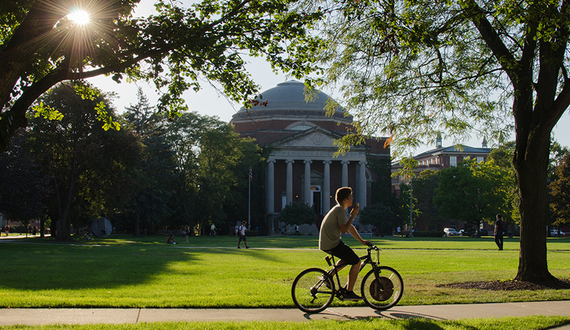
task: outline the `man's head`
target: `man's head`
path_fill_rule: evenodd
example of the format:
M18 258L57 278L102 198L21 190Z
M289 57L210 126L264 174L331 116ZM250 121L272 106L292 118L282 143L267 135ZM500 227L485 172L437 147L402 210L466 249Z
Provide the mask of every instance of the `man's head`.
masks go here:
M242 221L242 225L244 226L248 224L247 223L246 221Z
M502 220L502 215L501 214L497 214L496 217L497 220Z
M346 199L351 197L352 193L352 189L349 187L342 187L338 189L337 188L335 199L337 202L337 203L342 205L343 201Z

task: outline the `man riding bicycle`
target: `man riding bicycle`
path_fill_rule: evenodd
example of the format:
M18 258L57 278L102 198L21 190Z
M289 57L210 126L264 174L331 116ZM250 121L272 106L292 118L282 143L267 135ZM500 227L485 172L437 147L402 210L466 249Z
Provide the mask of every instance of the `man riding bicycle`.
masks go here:
M345 234L348 232L363 245L369 244L369 240L363 240L352 223L359 212L359 204L357 203L350 213L350 218L347 219L346 211L353 203L352 189L348 186L337 189L335 197L338 204L331 209L325 217L321 225L319 239L319 249L325 252L333 255L340 259L336 265L344 265L349 264L351 267L348 277L348 282L346 286L346 293L343 298L345 300L361 300L362 298L355 294L353 290L361 265L360 259L352 249L342 241L341 234ZM337 269L342 269L343 266Z

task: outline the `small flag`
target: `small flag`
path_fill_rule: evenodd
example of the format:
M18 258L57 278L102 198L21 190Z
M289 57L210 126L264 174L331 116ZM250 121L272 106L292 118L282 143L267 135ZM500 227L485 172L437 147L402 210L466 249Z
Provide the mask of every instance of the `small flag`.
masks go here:
M253 168L249 167L249 181L251 182L253 179L252 169Z

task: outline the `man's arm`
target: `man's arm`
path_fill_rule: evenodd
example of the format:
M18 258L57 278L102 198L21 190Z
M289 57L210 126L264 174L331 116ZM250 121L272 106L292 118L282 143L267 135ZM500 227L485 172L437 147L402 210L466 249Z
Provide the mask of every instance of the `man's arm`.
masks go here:
M351 223L351 225L348 230L353 237L358 240L361 244L366 245L370 242L367 240L363 240L359 234L356 228Z
M349 228L354 226L352 224L356 216L359 212L359 203L357 203L355 207L351 210L350 214L350 218L348 220L346 224L340 224L339 226L342 234L345 234L351 229Z

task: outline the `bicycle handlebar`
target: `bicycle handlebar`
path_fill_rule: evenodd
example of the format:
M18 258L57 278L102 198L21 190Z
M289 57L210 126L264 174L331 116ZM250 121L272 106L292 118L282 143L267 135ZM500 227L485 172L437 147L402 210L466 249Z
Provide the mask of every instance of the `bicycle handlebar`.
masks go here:
M368 242L367 247L368 245L368 249L373 250L379 250L379 248L374 245L370 242Z

